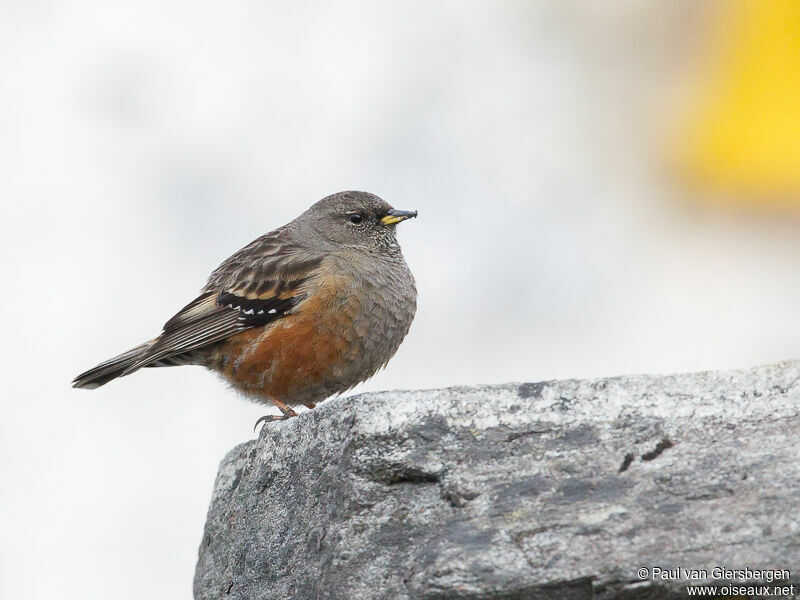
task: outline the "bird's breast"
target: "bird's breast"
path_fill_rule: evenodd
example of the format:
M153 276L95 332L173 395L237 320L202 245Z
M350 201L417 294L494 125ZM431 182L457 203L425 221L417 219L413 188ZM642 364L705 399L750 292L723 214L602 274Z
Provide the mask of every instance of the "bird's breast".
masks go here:
M266 327L252 329L233 336L221 344L215 352L210 365L244 393L259 398L277 398L291 405L317 401L346 390L369 377L385 364L396 351L409 329L416 307L416 292L411 274L405 266L405 272L381 271L363 267L358 274L351 273L345 268L327 275L309 286L307 298L289 315Z

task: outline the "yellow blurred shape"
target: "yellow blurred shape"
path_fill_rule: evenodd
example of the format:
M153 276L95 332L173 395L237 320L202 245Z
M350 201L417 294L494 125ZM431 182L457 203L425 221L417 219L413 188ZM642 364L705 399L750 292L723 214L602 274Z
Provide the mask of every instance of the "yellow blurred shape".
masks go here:
M701 74L703 81L692 111L679 136L677 156L682 171L701 186L712 191L730 193L740 201L800 208L800 0L732 0L719 4L714 16L712 44L716 51L707 72Z

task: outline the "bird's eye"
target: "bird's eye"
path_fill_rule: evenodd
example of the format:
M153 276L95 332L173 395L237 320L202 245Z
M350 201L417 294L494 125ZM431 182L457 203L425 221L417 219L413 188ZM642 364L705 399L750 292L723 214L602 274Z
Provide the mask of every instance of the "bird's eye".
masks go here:
M363 218L361 214L357 213L356 213L349 215L349 221L354 224L358 224L362 222Z

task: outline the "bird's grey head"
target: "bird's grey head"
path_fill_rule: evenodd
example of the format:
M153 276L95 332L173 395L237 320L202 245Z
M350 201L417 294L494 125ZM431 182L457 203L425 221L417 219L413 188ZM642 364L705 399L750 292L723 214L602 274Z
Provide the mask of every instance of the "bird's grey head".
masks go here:
M317 202L297 219L323 239L336 245L359 248L367 250L390 251L399 248L396 237L396 225L404 220L418 216L416 211L396 210L378 196L366 192L356 191L345 191L327 197Z

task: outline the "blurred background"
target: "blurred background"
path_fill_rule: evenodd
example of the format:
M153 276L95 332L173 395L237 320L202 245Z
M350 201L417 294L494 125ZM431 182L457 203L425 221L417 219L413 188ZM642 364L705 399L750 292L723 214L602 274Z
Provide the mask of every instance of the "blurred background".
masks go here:
M200 368L148 370L90 393L68 387L73 375L158 333L161 324L195 295L212 269L232 252L331 193L351 188L375 192L397 207L420 210L420 218L400 227L401 244L418 281L419 311L409 336L389 367L357 391L747 367L800 355L800 222L800 4L789 2L635 2L631 0L450 2L263 2L3 0L0 4L0 249L2 253L2 408L0 434L0 599L189 599L197 551L218 462L229 448L252 437L252 425L265 410L238 397Z

